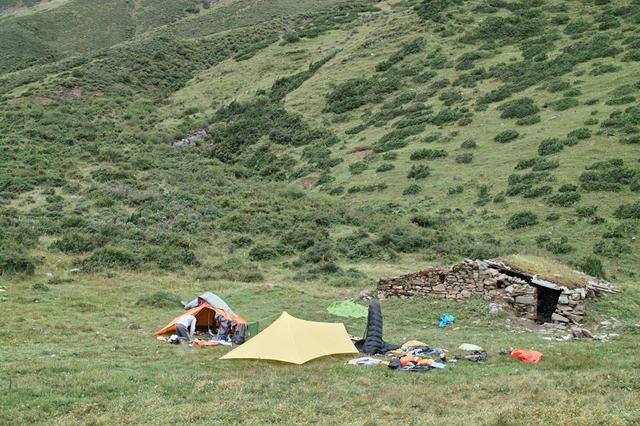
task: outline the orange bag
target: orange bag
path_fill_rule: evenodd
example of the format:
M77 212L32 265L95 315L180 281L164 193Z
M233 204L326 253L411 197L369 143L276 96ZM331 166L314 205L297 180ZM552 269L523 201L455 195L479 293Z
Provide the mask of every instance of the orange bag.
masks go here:
M525 362L532 363L536 363L542 358L542 353L532 350L513 349L511 353L511 357L516 357Z

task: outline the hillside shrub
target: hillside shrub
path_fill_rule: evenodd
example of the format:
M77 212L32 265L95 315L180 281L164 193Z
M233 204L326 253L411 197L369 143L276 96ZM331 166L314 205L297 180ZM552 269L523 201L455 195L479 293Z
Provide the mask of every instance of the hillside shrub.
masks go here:
M568 133L567 137L581 140L590 138L591 136L591 131L587 128L579 128Z
M528 211L524 211L517 213L513 214L509 219L507 223L507 228L514 230L532 226L536 225L539 221L537 216L535 213Z
M634 145L640 144L640 136L628 136L630 137L622 138L619 143Z
M466 139L460 146L461 148L466 149L475 149L477 148L477 144L475 140L471 139Z
M588 191L609 191L613 192L622 190L624 185L630 185L638 174L636 170L625 166L623 159L614 158L597 162L587 167L587 170L580 175L579 180L582 188Z
M49 249L59 251L66 253L82 253L90 251L99 246L99 241L97 241L96 237L82 233L76 232L66 234L62 237L54 241L50 244Z
M594 256L585 256L576 263L576 267L581 271L587 274L592 276L601 278L606 279L606 275L602 261L598 258Z
M457 185L455 186L449 187L447 192L449 195L453 195L463 193L464 191L464 186L462 185Z
M388 152L383 154L382 159L388 161L392 161L397 159L398 155L396 152Z
M352 175L358 175L364 172L368 167L367 163L363 161L359 161L349 165L349 170Z
M0 275L6 275L21 274L32 275L35 271L35 260L31 257L22 252L17 248L4 244L0 249Z
M603 238L628 238L634 235L637 229L637 225L631 221L627 221L619 224L603 233Z
M379 72L388 70L390 68L395 64L401 61L407 56L420 52L424 43L422 37L419 37L401 47L401 49L390 56L387 60L376 65L375 69Z
M506 130L499 133L494 137L494 141L500 143L508 143L518 138L519 137L519 133L517 131L513 130Z
M502 112L500 116L502 118L523 118L537 113L540 109L534 103L533 99L525 97L505 102L501 104L497 109Z
M640 201L636 201L638 202L622 204L618 207L616 209L614 213L614 217L621 219L640 219Z
M303 253L300 258L303 262L316 264L321 263L327 263L335 261L337 258L336 251L334 245L331 240L327 239L316 242Z
M407 175L408 178L413 179L423 179L427 178L430 174L431 172L430 168L426 165L412 165Z
M442 149L430 149L421 149L413 152L410 156L410 160L421 160L426 159L430 160L434 159L447 157L448 155L447 151Z
M458 90L448 90L450 91L445 91L441 93L438 97L439 100L442 101L445 106L450 106L462 100L463 98L462 93Z
M346 130L345 133L345 134L350 135L354 135L359 133L365 130L368 126L365 124L360 124Z
M556 138L549 138L551 139L546 139L541 142L538 148L538 154L542 156L552 155L559 152L563 150L565 146L561 141Z
M600 241L595 244L593 250L594 254L610 258L616 258L622 255L632 253L632 248L630 245L616 239L606 239Z
M522 196L525 198L536 198L541 196L550 194L552 191L552 187L548 185L543 185L545 186L531 187L526 189L522 192Z
M568 237L561 237L560 241L555 241L550 242L546 245L546 249L552 253L556 255L568 254L569 253L575 251L575 247L568 243Z
M545 90L549 92L554 93L567 90L571 88L571 84L569 82L560 80L558 79L553 79L544 85Z
M576 213L579 217L584 218L593 217L595 214L597 210L597 206L584 206L576 208Z
M415 184L411 184L404 189L402 194L406 196L407 195L414 195L418 194L422 191L422 187L419 185Z
M96 250L82 262L82 268L87 271L99 271L107 269L122 268L136 268L139 264L139 260L132 252L125 248L113 246L106 246Z
M399 89L401 85L400 80L394 77L387 77L375 76L369 79L351 79L339 84L325 96L327 103L324 111L339 114L350 111L368 103L375 103L377 96L391 93Z
M456 156L455 161L460 164L467 164L472 162L473 158L473 154L471 153L464 153Z
M551 108L556 111L562 111L575 107L579 105L579 101L574 98L568 97L564 98L562 98L551 103L550 104Z
M477 101L479 105L488 104L501 101L508 98L512 95L512 87L509 85L503 85L496 89L492 90L488 93L480 97Z
M529 125L537 124L537 123L541 122L541 116L537 114L533 115L532 115L516 120L516 125L524 126Z
M558 193L546 199L547 203L551 205L563 207L569 207L573 205L581 199L580 193L574 192L564 192L562 193Z
M577 191L578 187L576 185L572 184L564 184L558 188L558 192L562 193L565 192L572 192Z
M375 171L378 173L386 172L394 169L395 167L393 164L389 163L384 163L377 167Z

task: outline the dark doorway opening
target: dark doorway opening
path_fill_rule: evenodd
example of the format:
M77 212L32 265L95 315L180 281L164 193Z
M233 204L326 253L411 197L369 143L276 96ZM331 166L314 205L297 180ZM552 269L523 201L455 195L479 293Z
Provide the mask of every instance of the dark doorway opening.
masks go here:
M552 322L552 314L556 311L559 298L562 292L561 290L556 290L540 286L537 286L537 321L542 323L547 322Z

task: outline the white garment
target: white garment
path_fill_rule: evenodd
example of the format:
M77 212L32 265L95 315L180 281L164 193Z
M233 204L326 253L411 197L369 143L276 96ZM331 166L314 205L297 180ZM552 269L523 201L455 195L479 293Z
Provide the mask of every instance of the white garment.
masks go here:
M183 315L177 320L175 324L177 325L179 324L184 326L189 332L189 336L193 336L193 335L195 331L197 321L196 318L192 315Z

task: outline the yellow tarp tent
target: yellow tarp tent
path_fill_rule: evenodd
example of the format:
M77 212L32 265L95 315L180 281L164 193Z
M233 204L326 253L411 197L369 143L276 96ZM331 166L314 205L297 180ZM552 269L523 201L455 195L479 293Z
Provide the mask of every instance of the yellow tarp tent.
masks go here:
M221 357L221 359L262 359L282 361L299 365L316 358L334 354L353 354L358 353L342 323L327 323L302 320L283 312L280 317L269 326L250 340Z

